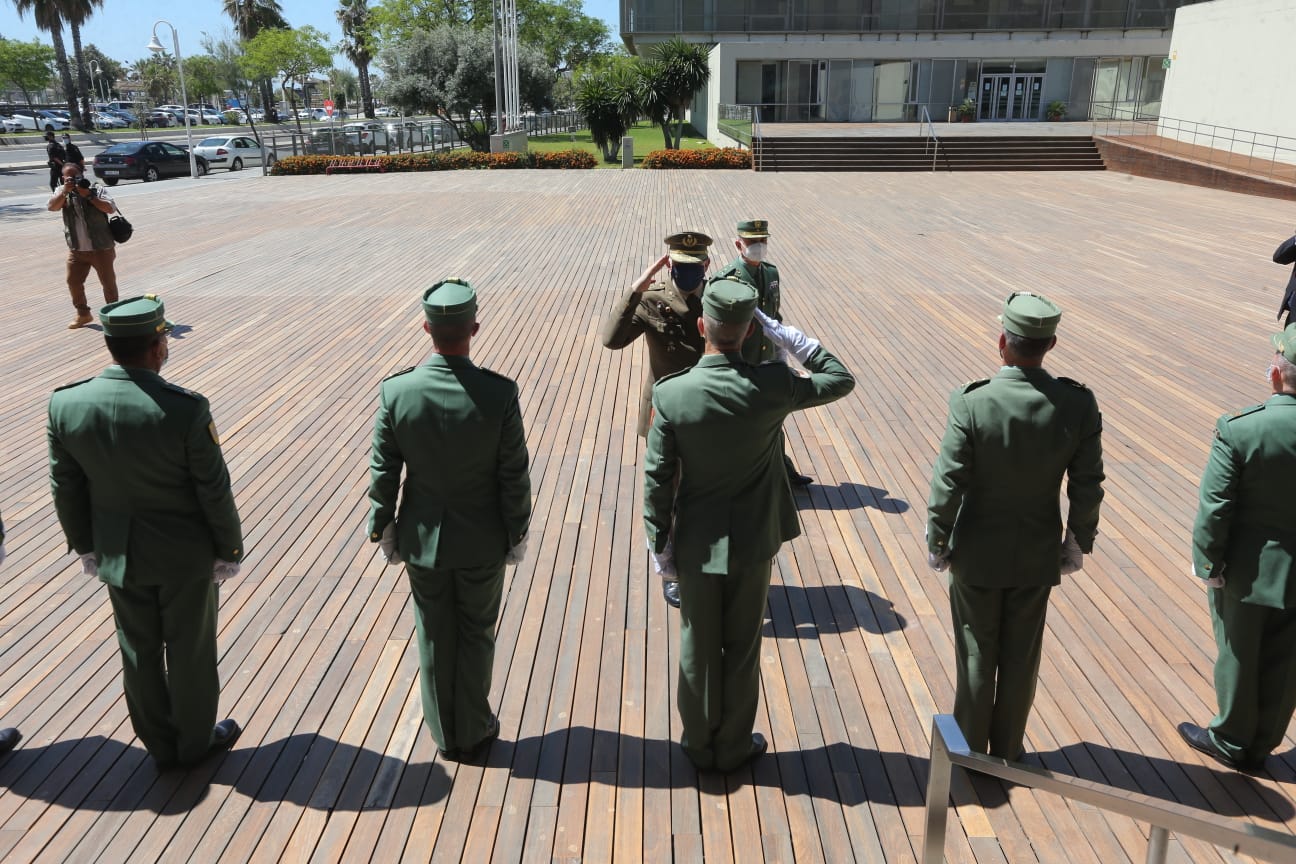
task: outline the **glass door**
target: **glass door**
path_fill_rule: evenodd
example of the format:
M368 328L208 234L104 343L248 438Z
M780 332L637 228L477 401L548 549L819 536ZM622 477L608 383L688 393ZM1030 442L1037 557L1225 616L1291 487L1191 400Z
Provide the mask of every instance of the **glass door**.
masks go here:
M1044 75L1032 73L997 73L982 75L977 116L982 121L1018 121L1039 119Z

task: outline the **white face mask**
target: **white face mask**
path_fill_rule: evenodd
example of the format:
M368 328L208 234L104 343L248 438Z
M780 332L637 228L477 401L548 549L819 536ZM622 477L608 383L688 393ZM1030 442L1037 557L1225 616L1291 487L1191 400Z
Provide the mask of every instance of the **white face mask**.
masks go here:
M767 243L764 241L747 242L743 256L747 259L754 262L759 262L763 261L766 253Z

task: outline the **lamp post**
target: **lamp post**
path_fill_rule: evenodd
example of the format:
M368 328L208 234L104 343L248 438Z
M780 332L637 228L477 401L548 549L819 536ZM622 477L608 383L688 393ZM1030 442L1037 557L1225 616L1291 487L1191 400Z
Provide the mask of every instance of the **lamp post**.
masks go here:
M166 50L159 40L156 32L158 25L165 24L171 29L174 49L182 93L182 102L184 106L184 115L189 162L191 171L191 178L197 179L198 175L196 160L193 148L191 130L191 119L188 113L187 94L184 77L182 58L180 52L177 31L172 24L164 19L159 19L153 26L151 43L146 48L156 54L162 53Z
M92 88L96 98L100 98L100 93L98 85L98 78L102 71L101 67L98 61L92 58L87 63L92 79ZM105 99L102 101L106 102L109 101Z

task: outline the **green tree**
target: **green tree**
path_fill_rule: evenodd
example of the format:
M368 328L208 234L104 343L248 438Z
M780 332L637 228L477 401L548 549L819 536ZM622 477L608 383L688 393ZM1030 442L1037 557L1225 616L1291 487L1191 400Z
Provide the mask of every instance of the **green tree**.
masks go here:
M473 150L488 150L495 96L494 63L491 32L462 25L442 25L429 31L415 30L405 42L389 47L380 55L379 62L386 75L384 91L389 102L400 107L407 113L427 112L441 116ZM553 83L552 75L539 50L520 44L518 53L519 91L524 105L536 109L547 107Z
M143 58L132 64L130 75L139 82L153 104L161 104L175 101L179 90L174 58L163 53Z
M63 16L61 5L57 0L12 0L21 18L30 12L38 29L50 34L56 57L56 63L69 112L74 115L78 114L77 100L70 67L62 36Z
M37 41L25 42L0 37L0 81L11 85L22 93L28 107L34 114L33 94L47 87L55 73L56 54L52 48Z
M81 119L77 125L83 130L93 128L89 95L90 85L86 62L81 42L81 26L87 22L97 8L101 8L104 0L58 0L64 20L68 23L73 43L76 72L75 82L77 95L81 104L79 116L76 111L71 112Z
M667 41L653 46L650 52L651 68L652 87L669 108L667 120L676 122L676 132L673 144L669 149L679 149L684 116L696 93L709 82L708 48L704 45L685 42L677 36Z
M622 138L638 116L637 85L638 81L636 71L631 63L597 66L578 76L575 83L575 106L585 119L595 143L602 150L605 162L615 162L618 157Z
M246 74L253 79L281 77L283 82L283 88L295 116L297 112L293 85L297 84L304 88L312 74L328 70L332 64L332 52L326 47L324 34L311 25L295 29L264 29L245 43L245 51L240 63ZM296 118L298 132L302 133L300 118Z
M184 70L188 92L193 100L200 103L209 101L214 105L220 105L222 101L220 97L225 88L225 77L219 61L208 53L184 58Z
M265 29L288 29L289 25L277 0L222 0L222 12L233 21L238 39L245 43ZM269 112L274 102L271 78L254 78L257 89L261 96L262 107Z
M336 16L344 36L338 47L339 51L356 66L364 116L371 118L375 116L369 68L373 60L374 41L371 26L371 16L366 0L340 0Z

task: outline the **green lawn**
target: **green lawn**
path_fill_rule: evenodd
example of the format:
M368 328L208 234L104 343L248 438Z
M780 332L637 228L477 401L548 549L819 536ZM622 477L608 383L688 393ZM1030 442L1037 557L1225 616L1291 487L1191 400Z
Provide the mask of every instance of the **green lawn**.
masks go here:
M619 154L616 163L603 163L601 151L594 143L588 130L579 130L574 132L535 136L528 138L528 149L537 152L553 152L575 149L587 151L595 155L600 168L618 168L621 164ZM653 150L666 149L661 128L645 122L637 124L626 133L634 139L634 160L637 165L642 163L644 156ZM681 141L681 149L710 149L714 146L704 138L698 136L695 129L686 123Z

